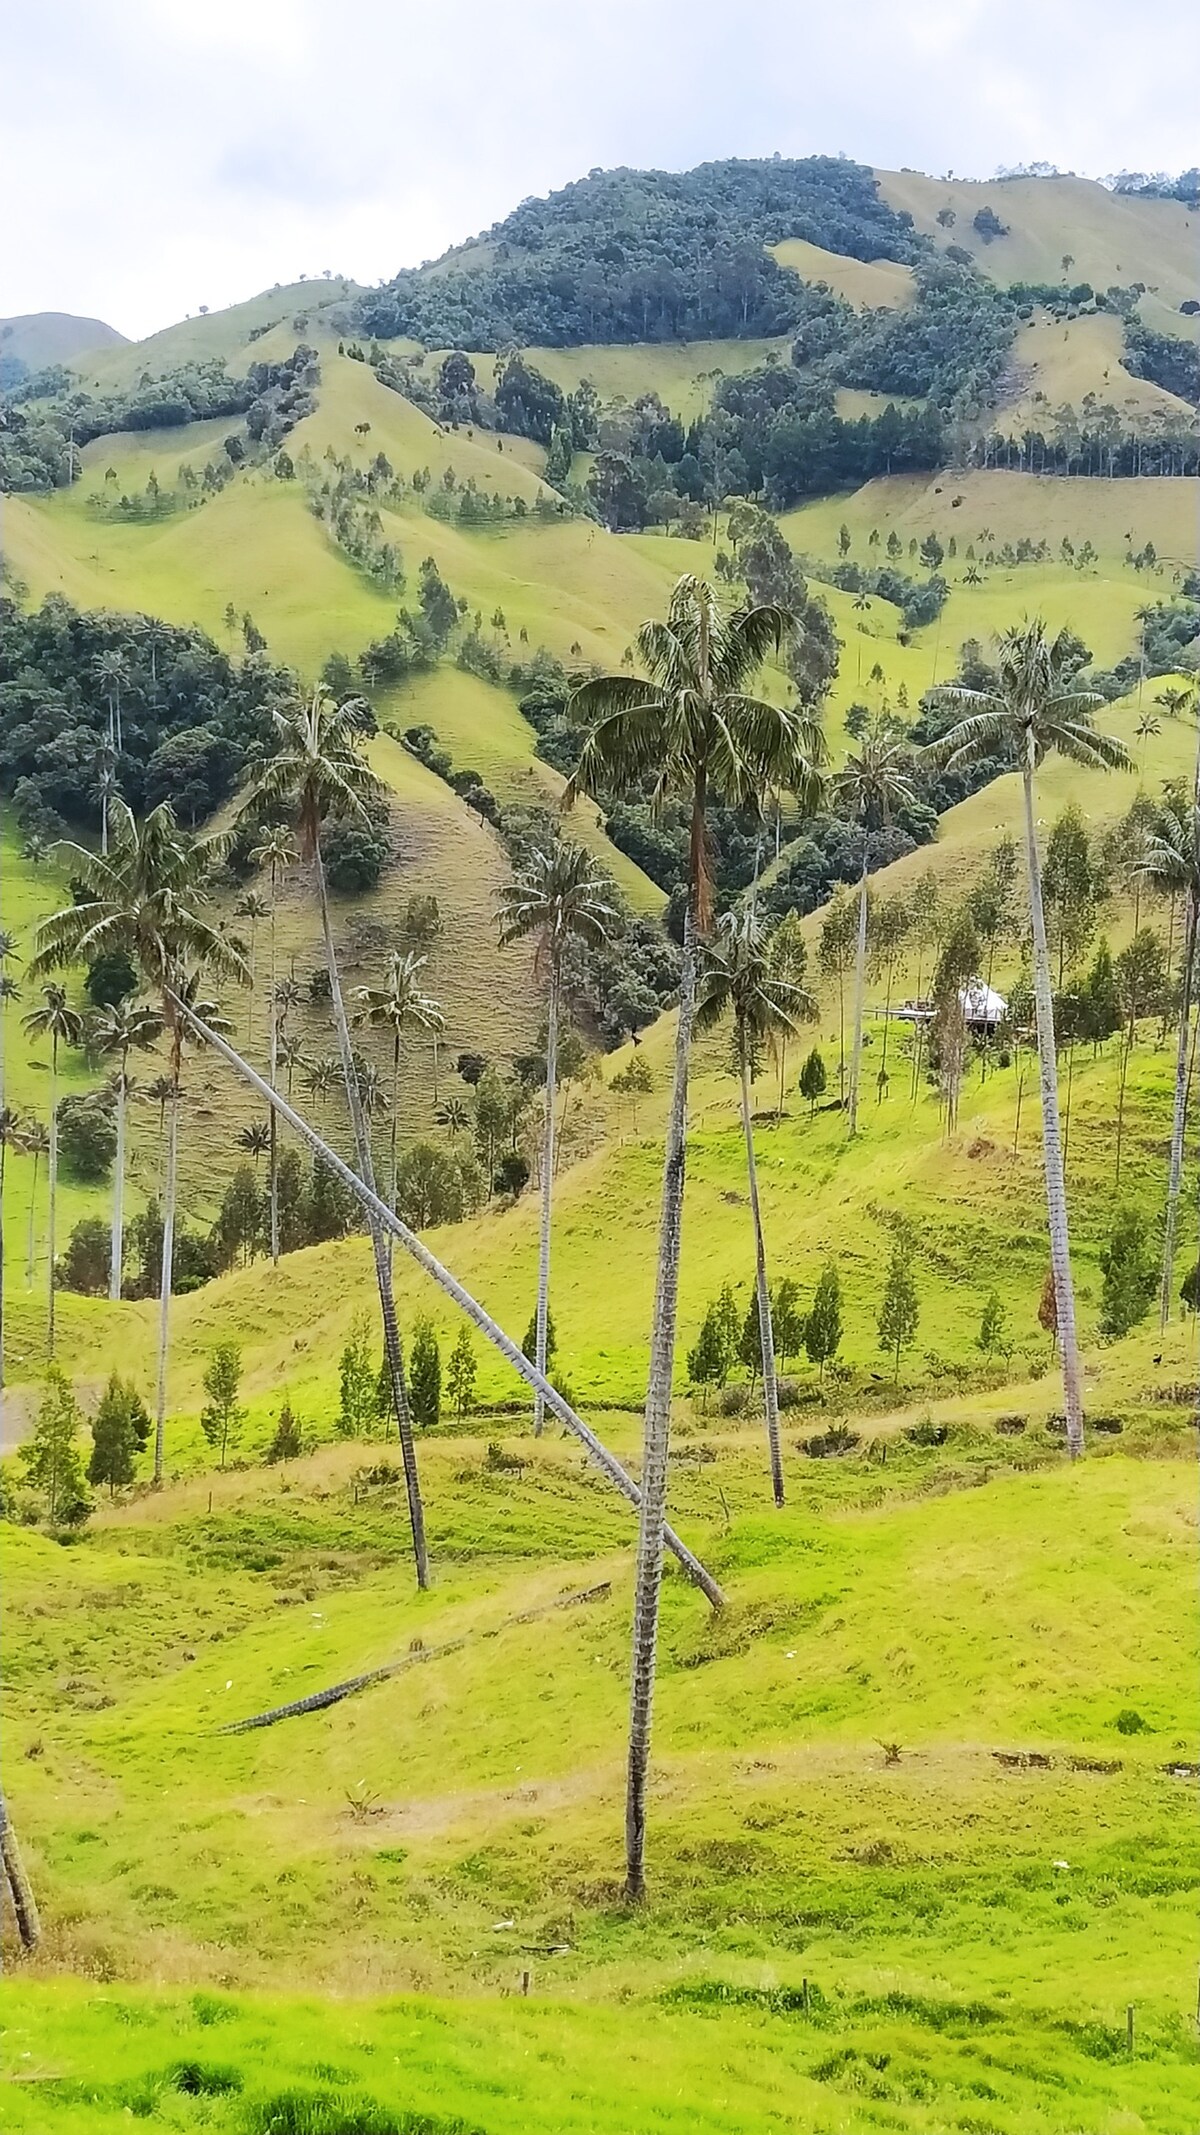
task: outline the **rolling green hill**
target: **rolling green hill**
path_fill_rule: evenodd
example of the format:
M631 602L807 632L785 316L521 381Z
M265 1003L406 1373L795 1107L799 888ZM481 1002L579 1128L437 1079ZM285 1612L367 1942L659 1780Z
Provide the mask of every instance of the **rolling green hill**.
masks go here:
M18 1458L4 1460L5 1786L47 1928L23 1971L5 1919L0 2121L30 2135L113 2135L132 2121L232 2135L628 2135L631 2129L854 2135L1172 2135L1200 2109L1192 1943L1200 1872L1188 1812L1196 1314L1103 1334L1104 1259L1122 1206L1160 1220L1175 1068L1170 1009L1142 1017L1126 1064L1117 1038L1063 1050L1069 1185L1090 1436L1082 1465L1062 1458L1059 1379L1040 1315L1046 1272L1036 1061L1007 1042L970 1061L956 1122L870 969L861 1136L851 1142L837 1101L851 990L820 967L821 910L802 920L815 1013L753 1090L770 1278L794 1280L806 1311L824 1264L837 1261L845 1315L837 1363L785 1358L786 1509L770 1513L761 1399L743 1367L705 1397L690 1388L688 1354L720 1289L749 1311L755 1255L727 1032L696 1048L682 1263L669 1513L727 1592L719 1616L668 1569L657 1707L648 1908L626 1908L619 1883L634 1518L562 1435L531 1439L521 1383L477 1338L477 1412L419 1434L435 1584L414 1594L395 1443L338 1436L341 1353L375 1294L362 1235L252 1260L173 1299L165 1488L138 1477L66 1539L37 1522ZM991 282L1142 282L1145 325L1190 337L1197 212L1067 179L952 183L822 159L596 175L382 288L296 283L79 362L83 390L125 396L216 363L235 381L310 347L320 366L306 410L261 445L248 410L72 444L62 481L5 497L5 593L200 626L234 659L258 639L307 686L390 637L431 559L461 611L443 650L398 679L370 679L389 854L376 889L334 898L334 932L348 987L375 981L415 895L438 901L425 981L447 1012L444 1040L405 1046L397 1133L455 1148L458 1054L536 1055L545 991L530 948L497 947L497 896L514 863L503 836L400 738L421 727L508 812L556 808L564 789L508 673L629 669L632 637L686 571L737 581L737 495L798 503L773 515L840 640L823 714L833 767L851 750L852 706L909 723L962 654L1030 614L1076 630L1123 695L1098 715L1135 753L1137 772L1103 777L1052 759L1038 776L1042 836L1071 802L1097 845L1139 795L1191 776L1197 733L1170 699L1195 673L1135 675L1144 610L1185 597L1198 561L1198 479L1062 477L960 465L983 430L1018 434L1093 393L1138 434L1193 421L1190 403L1128 370L1123 318L1056 303L1023 321L977 281L1014 336L992 405L933 384L890 395L809 369L780 424L879 422L890 403L935 413L943 443L907 472L772 491L769 464L733 479L728 380L770 403L798 333L941 335L929 264L956 243ZM638 1470L674 1015L594 1063L565 1093L551 1283L559 1371L581 1413ZM5 1455L28 1435L44 1388L48 1267L45 1165L11 1151L4 1189ZM535 1301L539 1216L533 1189L429 1232L430 1245L519 1340ZM188 1054L181 1126L181 1221L206 1234L261 1107L214 1057ZM151 1396L158 1304L58 1293L58 1356L89 1416L113 1370ZM1019 782L1005 775L945 812L933 837L872 877L879 898L931 882L953 908L1019 818ZM332 1049L313 885L301 865L281 885L275 955L302 987L289 1024L310 1060ZM71 892L57 861L24 843L7 793L0 808L0 919L26 958L39 920ZM912 1225L919 1324L894 1373L877 1328L884 1269L898 1220ZM134 1062L129 1214L159 1192L163 1145L152 1055ZM644 922L662 915L665 895L584 803L571 822ZM218 1342L239 1345L244 1410L223 1472L200 1422ZM594 499L649 395L647 465L655 511L603 511ZM22 1031L25 997L5 1013L5 1099L44 1118L49 1060ZM491 426L509 339L550 388L526 435ZM396 1293L405 1342L427 1315L448 1358L459 1316L398 1249ZM257 922L254 985L226 1000L238 1044L265 1068L269 925ZM922 624L843 574L882 565L945 585ZM383 1667L361 1694L249 1734L222 1726ZM475 412L436 399L451 339L472 356ZM63 1171L58 1242L110 1198ZM1089 942L1129 943L1135 905L1114 881ZM784 796L779 860L763 838L760 895L773 896L802 826ZM378 523L357 562L322 484ZM892 1003L928 988L927 942L892 971ZM285 1401L304 1430L298 1459L264 1462ZM1177 911L1145 892L1136 908L1179 959ZM795 1079L814 1044L830 1078L811 1115ZM296 1098L344 1148L341 1105L308 1092ZM1023 953L1014 931L992 973L1008 989ZM84 1091L100 1073L68 1053L62 1087ZM617 1080L636 1057L651 1085L635 1098ZM246 937L230 888L217 917ZM982 1341L993 1295L1005 1335Z

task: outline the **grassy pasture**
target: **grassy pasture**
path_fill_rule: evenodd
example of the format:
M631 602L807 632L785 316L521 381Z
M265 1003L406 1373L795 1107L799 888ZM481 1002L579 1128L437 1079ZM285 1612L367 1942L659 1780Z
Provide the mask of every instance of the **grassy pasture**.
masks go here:
M1179 303L1196 294L1197 214L1180 202L1114 194L1094 181L1073 176L983 181L933 178L914 171L877 171L881 192L892 208L912 213L917 229L944 249L952 242L969 250L981 270L1003 285L1019 280L1057 284L1064 279L1063 257L1070 255L1067 282L1089 281L1100 290L1137 279L1178 322L1171 330L1186 331L1186 321L1179 321ZM986 240L972 227L975 213L986 205L1009 227L1006 236ZM944 227L935 219L943 208L951 209L955 221Z
M902 262L881 259L867 262L837 254L806 240L792 238L768 248L778 263L809 283L824 283L858 309L906 309L915 300L916 285L912 270Z
M1093 393L1101 404L1114 404L1126 427L1139 428L1159 417L1187 425L1194 413L1185 400L1127 371L1123 361L1124 333L1122 319L1107 313L1060 321L1042 314L1020 328L1013 347L1008 396L997 413L995 427L1017 436L1027 427L1048 429L1056 411L1066 403L1080 413L1085 396Z

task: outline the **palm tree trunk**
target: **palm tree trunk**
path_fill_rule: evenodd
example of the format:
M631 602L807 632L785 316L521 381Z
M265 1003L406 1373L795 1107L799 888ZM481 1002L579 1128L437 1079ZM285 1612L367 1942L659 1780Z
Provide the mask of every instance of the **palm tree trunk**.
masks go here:
M417 1581L422 1590L430 1584L422 1500L395 1306L386 1232L372 1216L370 1230L393 1405L402 1452ZM318 838L314 851L314 862L331 999L354 1138L359 1175L372 1194L375 1185L370 1143L353 1061L352 1048L333 936L326 878Z
M1188 1100L1190 1035L1197 929L1197 912L1194 898L1189 891L1185 921L1185 935L1182 962L1178 1041L1160 1295L1160 1328L1165 1328L1170 1317L1174 1262Z
M41 1939L41 1927L35 1899L21 1856L15 1833L8 1815L4 1796L0 1793L0 1861L12 1899L20 1939L25 1949L33 1949Z
M55 1303L56 1206L58 1151L57 1064L58 1040L56 1035L52 1041L52 1059L50 1089L48 1228L48 1308L47 1331L48 1357L53 1361L55 1350Z
M4 1347L4 1194L7 1148L7 1142L0 1139L0 1443L3 1443Z
M854 1030L848 1105L848 1131L851 1136L856 1135L862 1048L868 906L866 850L865 845L860 879L858 925L856 952Z
M172 1093L169 1100L160 1277L157 1365L154 1484L161 1487L164 1472L166 1403L177 1186L178 1116L180 1093L180 1034L176 1020L173 1028Z
M224 1039L183 1006L182 1012L196 1033L278 1112L280 1116L339 1179L390 1235L397 1238L417 1264L450 1298L532 1389L540 1386L547 1408L584 1446L598 1468L634 1507L640 1506L642 1494L637 1483L555 1387L539 1375L535 1365L455 1276L437 1260L420 1238L367 1186L360 1176L284 1098ZM672 1529L664 1525L663 1538L690 1580L697 1585L714 1607L723 1606L722 1590Z
M123 1218L127 1085L127 1055L122 1054L119 1068L116 1113L116 1132L117 1138L114 1169L113 1206L111 1226L109 1300L114 1303L120 1301L123 1264Z
M547 1356L548 1298L556 1126L557 1066L557 1028L559 1005L559 973L556 959L552 952L550 963L542 1166L538 1284L536 1314L536 1362L539 1373L545 1377ZM533 1434L540 1437L544 1424L544 1403L540 1392L535 1392Z
M1083 1405L1058 1104L1057 1074L1050 967L1035 820L1033 744L1023 769L1024 819L1028 881L1033 937L1035 1002L1042 1108L1043 1153L1051 1259L1055 1288L1059 1349L1062 1369L1069 1455L1074 1459L1083 1451Z
M744 1041L740 1047L741 1108L756 1258L756 1286L766 1424L774 1501L777 1507L784 1504L784 1485L780 1441L776 1366L766 1259L754 1146L749 1070Z
M28 1221L26 1279L26 1289L32 1289L34 1280L35 1266L35 1228L37 1176L39 1153L35 1148L33 1155L33 1166Z
M646 1790L649 1764L668 1470L670 1416L686 1159L688 1075L695 1004L697 954L694 915L689 908L685 920L672 1102L668 1128L661 1203L659 1248L645 1418L633 1636L631 1706L626 1799L626 1897L640 1903L645 1897Z
M278 1071L278 1004L276 998L277 972L277 890L276 869L272 865L271 878L270 999L269 1049L269 1078L272 1088L276 1088ZM280 1252L279 1233L278 1152L277 1116L273 1108L269 1108L270 1139L269 1154L269 1217L270 1249L273 1266L277 1266Z

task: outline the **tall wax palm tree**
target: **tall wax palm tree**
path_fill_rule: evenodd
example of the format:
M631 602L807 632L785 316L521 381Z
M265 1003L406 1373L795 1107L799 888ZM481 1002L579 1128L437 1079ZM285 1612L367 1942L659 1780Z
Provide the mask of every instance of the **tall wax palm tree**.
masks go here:
M732 1013L756 1262L756 1289L766 1424L774 1501L780 1507L785 1500L780 1438L776 1366L767 1267L754 1144L751 1084L755 1055L795 1030L798 1019L812 1012L812 998L797 984L774 967L767 931L753 909L726 914L720 921L714 941L701 954L696 1021L697 1030L713 1029L727 1013Z
M119 756L123 748L122 727L122 692L130 683L130 670L125 656L117 649L110 649L96 656L93 665L93 671L106 697L109 716L109 740L114 753Z
M127 1066L131 1049L147 1050L157 1043L162 1031L162 1016L150 1006L127 1000L106 1006L89 1019L87 1035L90 1049L118 1061L115 1078L117 1147L115 1156L111 1236L109 1301L120 1301L123 1266L123 1223L127 1100L130 1086Z
M189 977L203 970L244 982L247 975L243 961L207 915L209 873L215 847L181 831L170 803L161 803L140 824L122 799L113 804L110 852L105 858L70 843L60 847L65 870L80 889L80 898L39 925L31 974L115 952L126 954L148 988L158 995L169 1048L170 1079L160 1281L154 1479L162 1482L178 1166L178 1121L184 1033L176 1001Z
M6 1159L9 1151L20 1152L28 1146L24 1124L13 1107L0 1104L0 1399L4 1388L4 1198Z
M404 1035L408 1031L439 1032L445 1029L445 1018L439 1003L423 991L420 983L428 959L412 952L394 952L389 960L385 982L381 987L356 988L356 998L361 1005L355 1020L360 1027L387 1030L392 1040L392 1079L388 1205L395 1213L397 1186L397 1144L399 1105L399 1080Z
M1156 829L1147 836L1138 871L1142 877L1175 898L1182 896L1184 904L1184 937L1180 977L1177 1053L1160 1290L1160 1326L1165 1328L1170 1314L1190 1076L1189 1061L1200 905L1200 752L1190 799L1170 788Z
M295 1069L304 1063L303 1041L297 1036L283 1032L278 1039L277 1054L277 1069L280 1065L286 1070L288 1099L291 1099Z
M49 1105L48 1286L47 1342L49 1358L53 1359L55 1346L56 1207L58 1158L58 1060L60 1044L76 1047L82 1043L84 1029L83 1016L70 1005L64 987L55 981L42 986L43 1006L27 1013L23 1020L25 1029L31 1036L50 1039L51 1063ZM30 967L32 975L36 976L37 958Z
M0 967L0 1101L3 1100L5 1081L4 1056L5 1052L7 1011L10 1004L21 999L21 990L19 984L11 973Z
M889 826L896 806L910 805L915 798L911 750L881 721L863 736L857 754L851 754L833 780L834 794L848 817L858 825L862 839L856 950L854 1031L848 1095L848 1131L852 1136L857 1133L862 1051L868 912L868 863L871 833Z
M253 1042L254 999L257 981L257 928L260 921L271 916L272 905L256 891L250 890L244 894L235 907L235 916L247 919L250 924L249 957L250 980L248 992L247 1050Z
M273 813L286 809L293 820L302 857L312 864L318 896L331 1001L360 1178L373 1191L374 1171L369 1133L360 1097L334 939L321 843L323 825L331 819L367 822L370 802L380 800L384 790L362 756L362 742L368 710L362 699L349 698L339 707L321 686L309 698L273 713L279 744L277 753L264 767L253 790L254 799ZM417 1580L422 1589L429 1583L423 1511L385 1232L377 1220L370 1227L394 1412L402 1450Z
M260 1157L269 1151L271 1139L268 1123L255 1122L240 1130L237 1136L237 1144L245 1153L253 1158L256 1177Z
M272 1088L277 1087L281 1015L285 1012L280 998L277 971L277 916L279 887L282 877L298 858L297 849L286 831L277 826L268 829L250 855L252 864L268 870L270 883L269 911L270 915L269 1078ZM278 1157L277 1119L273 1107L269 1115L270 1146L269 1159L269 1231L272 1262L277 1265L279 1257Z
M1083 1447L1083 1402L1059 1113L1051 976L1036 825L1036 775L1046 756L1054 752L1085 768L1132 769L1130 754L1117 738L1096 731L1092 716L1104 699L1077 686L1068 664L1068 632L1051 639L1042 620L1036 619L1006 631L998 641L995 687L987 692L952 687L941 690L942 700L966 714L929 752L935 761L952 765L1005 751L1022 778L1028 890L1033 939L1034 987L1041 1090L1044 1173L1069 1450L1077 1458Z
M452 1141L469 1127L471 1115L468 1106L462 1099L452 1095L441 1101L434 1114L435 1122L446 1130Z
M556 1130L557 1059L564 958L572 942L598 950L620 923L608 878L582 847L558 843L549 849L534 848L517 876L500 890L500 946L528 939L536 941L536 962L547 988L546 1070L543 1115L540 1240L535 1328L535 1363L544 1377L546 1371L550 1254ZM544 1401L539 1389L534 1399L534 1434L540 1437L544 1421Z
M621 673L589 680L573 694L573 717L593 722L566 796L649 790L654 806L681 798L690 815L688 876L672 1096L666 1146L645 1418L634 1624L630 1735L626 1805L626 1890L634 1902L645 1894L645 1807L655 1673L686 1152L688 1072L695 1003L697 941L710 931L714 891L706 818L711 799L759 809L772 789L793 790L804 812L816 802L823 740L816 722L804 711L779 709L747 693L767 657L779 651L795 625L789 610L772 605L725 612L707 583L685 575L672 592L666 620L644 623L635 639L645 678Z
M44 1124L36 1119L30 1121L24 1129L23 1148L33 1158L27 1232L26 1289L32 1289L34 1281L35 1259L35 1228L39 1161L49 1153L49 1133Z

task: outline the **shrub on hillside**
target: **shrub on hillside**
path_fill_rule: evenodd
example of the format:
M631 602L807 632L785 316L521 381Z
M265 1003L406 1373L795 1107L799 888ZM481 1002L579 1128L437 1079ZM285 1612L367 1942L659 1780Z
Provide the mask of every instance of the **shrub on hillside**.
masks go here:
M106 1090L64 1098L58 1105L59 1155L65 1170L80 1183L98 1184L109 1176L115 1155L117 1140L112 1098Z

